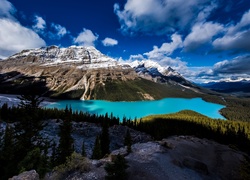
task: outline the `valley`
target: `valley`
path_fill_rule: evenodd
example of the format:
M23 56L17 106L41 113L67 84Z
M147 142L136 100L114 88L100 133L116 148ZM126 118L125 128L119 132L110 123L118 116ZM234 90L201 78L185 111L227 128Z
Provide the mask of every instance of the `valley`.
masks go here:
M170 67L161 67L158 63L151 61L136 61L129 63L119 62L103 54L93 47L71 46L67 48L62 48L55 46L50 46L37 49L24 50L4 60L0 61L0 93L7 94L37 94L57 100L68 100L72 99L91 100L128 101L157 100L169 97L182 98L194 98L199 97L206 101L221 104L227 106L220 111L222 115L228 119L235 119L247 121L250 117L249 107L250 102L249 98L238 98L225 93L213 91L197 85L187 80Z
M0 169L5 172L5 179L24 171L36 169L40 177L47 179L60 179L81 177L92 179L96 177L104 180L106 164L113 162L118 153L124 157L132 168L127 169L129 177L140 174L144 174L148 177L160 178L165 174L173 179L174 175L168 174L178 170L184 177L210 178L229 177L227 172L214 171L214 164L219 162L236 173L235 177L249 177L250 118L250 99L246 97L239 97L199 86L187 80L180 74L170 67L162 67L158 63L150 61L138 61L127 63L121 62L104 55L93 47L72 46L65 48L52 46L43 48L26 50L0 61L0 135L3 148L1 150L5 156L0 156L0 161L14 168ZM204 157L206 153L199 157L191 155L194 159L179 154L172 146L178 147L178 143L173 140L173 136L185 145L192 145L190 149L204 150L208 144L213 144L212 150L222 149L229 153L234 149L233 161L238 166L231 166L230 160L220 161L215 157L223 156L219 153L211 153L212 162ZM145 167L155 171L153 164L162 167L159 158L165 158L171 171L164 168L158 171L159 177L151 172L146 172ZM152 159L148 165L140 164L141 158L133 158L139 154ZM125 144L126 132L131 132L132 144ZM119 110L121 114L115 114L113 110L108 110L111 105ZM125 149L130 145L133 152L128 153ZM46 98L41 104L38 97ZM98 141L102 149L97 151ZM30 162L37 159L37 165ZM204 169L197 168L197 164L201 165ZM82 171L79 166L88 168ZM132 115L139 117L135 120ZM216 114L211 116L210 111ZM135 114L129 114L136 110ZM186 153L193 150L185 150ZM152 154L146 154L149 150ZM153 146L158 148L153 150ZM26 164L31 164L29 168Z

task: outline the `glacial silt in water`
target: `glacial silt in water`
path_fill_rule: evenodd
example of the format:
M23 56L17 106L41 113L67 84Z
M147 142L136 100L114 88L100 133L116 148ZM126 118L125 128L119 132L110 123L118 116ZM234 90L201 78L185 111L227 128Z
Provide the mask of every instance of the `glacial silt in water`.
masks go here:
M45 107L52 108L65 109L66 106L70 107L71 105L72 110L76 110L90 113L91 114L105 115L106 113L110 114L112 113L114 117L119 117L121 120L124 116L132 119L136 118L140 118L148 115L159 114L165 114L174 113L178 112L182 110L192 110L202 114L209 117L214 118L225 119L218 111L225 106L217 104L206 102L199 98L188 99L182 98L165 98L165 99L150 101L120 102L114 102L99 100L64 100L60 101L50 104Z

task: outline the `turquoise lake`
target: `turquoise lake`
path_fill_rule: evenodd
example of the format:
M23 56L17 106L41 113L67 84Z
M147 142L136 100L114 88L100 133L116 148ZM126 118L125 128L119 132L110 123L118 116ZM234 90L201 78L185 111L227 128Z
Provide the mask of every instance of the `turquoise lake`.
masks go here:
M182 110L192 110L212 118L225 119L218 111L225 106L222 105L206 102L199 98L188 99L182 98L165 98L165 99L150 101L120 102L114 102L99 100L64 100L52 103L46 106L48 108L52 108L65 109L66 106L70 107L71 105L72 110L76 110L90 113L91 114L105 115L106 113L110 114L113 113L113 116L118 117L121 119L125 116L132 119L136 118L140 118L148 115L159 114L165 114L174 113L178 112Z

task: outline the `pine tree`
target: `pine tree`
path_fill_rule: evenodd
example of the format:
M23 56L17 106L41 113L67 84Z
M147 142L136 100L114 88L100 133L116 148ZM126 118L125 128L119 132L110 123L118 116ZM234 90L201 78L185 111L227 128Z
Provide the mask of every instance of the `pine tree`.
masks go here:
M131 153L133 151L131 149L132 141L129 129L127 129L126 135L124 141L124 145L127 146L127 153Z
M39 97L41 96L31 95L23 95L19 97L21 101L19 105L20 111L19 117L19 121L15 126L15 131L17 142L17 148L19 152L19 154L20 160L24 158L24 157L27 153L28 152L35 148L34 144L38 145L42 144L43 139L41 137L39 133L40 129L41 131L43 127L41 116L39 114L39 106L42 101L43 100Z
M105 155L110 153L109 146L110 142L109 135L109 129L108 122L106 119L103 123L102 127L102 131L100 139L101 146L102 156L103 158Z
M22 95L18 96L18 98L21 102L20 101L19 107L31 110L38 109L41 103L44 99L42 99L40 95L36 95L32 93L28 95Z
M6 120L8 120L9 112L8 104L6 103L5 102L2 106L1 110L0 113L1 111L0 115L1 119Z
M82 146L81 155L84 157L86 157L86 154L84 142L83 140Z
M67 157L69 157L73 152L74 151L73 146L73 141L74 143L72 136L71 138L72 127L71 120L67 119L65 120L63 120L63 124L60 127L60 131L59 135L60 137L58 149L58 157L57 161L59 164L57 165L65 163Z
M104 167L108 175L105 178L105 179L110 180L125 180L127 179L127 175L126 170L128 167L127 162L123 156L119 154L118 154L116 158L113 163L107 163L105 167Z
M102 154L100 140L99 136L97 136L95 142L94 149L93 147L93 152L91 158L94 159L101 159L103 157Z
M1 168L2 176L4 179L12 176L17 173L16 162L15 157L15 153L14 134L13 128L11 127L7 124L6 127L1 150L0 155L1 155L0 160L1 158L1 164L5 166L2 166Z

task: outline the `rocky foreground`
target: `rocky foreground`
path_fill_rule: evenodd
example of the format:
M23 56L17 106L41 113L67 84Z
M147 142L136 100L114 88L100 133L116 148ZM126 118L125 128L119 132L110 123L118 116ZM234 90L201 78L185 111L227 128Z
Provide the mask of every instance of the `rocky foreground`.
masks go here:
M105 179L106 173L104 169L105 164L108 162L118 154L122 154L128 162L129 168L127 169L128 175L128 179L135 180L140 179L149 180L184 179L242 179L246 179L249 175L244 168L246 167L245 160L247 155L231 148L206 139L200 139L195 137L185 136L176 136L158 141L152 141L144 143L137 143L132 146L132 152L128 156L124 147L114 151L106 158L99 160L86 160L85 165L88 165L88 169L83 172L75 171L70 173L63 177L63 179L72 180L82 180ZM45 179L50 180L58 177L58 170L46 175ZM34 174L34 171L30 171L25 173L27 180L37 178ZM26 176L31 173L30 178ZM18 176L13 178L18 180Z

